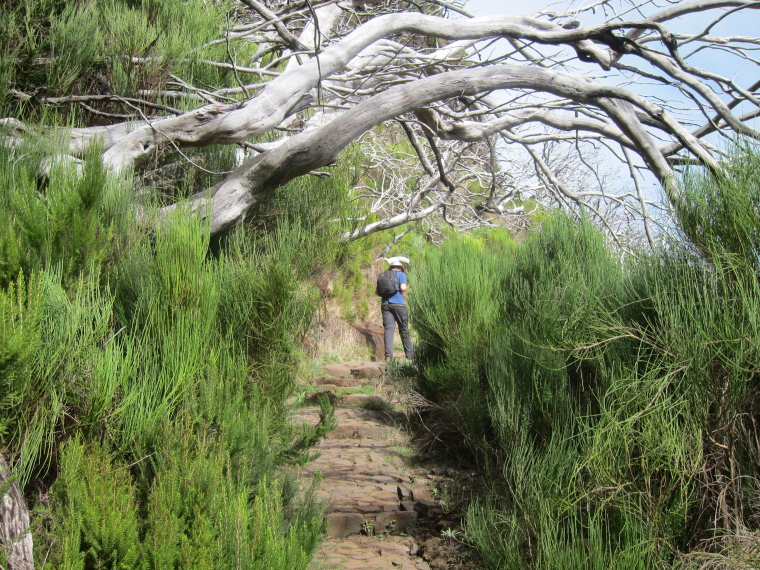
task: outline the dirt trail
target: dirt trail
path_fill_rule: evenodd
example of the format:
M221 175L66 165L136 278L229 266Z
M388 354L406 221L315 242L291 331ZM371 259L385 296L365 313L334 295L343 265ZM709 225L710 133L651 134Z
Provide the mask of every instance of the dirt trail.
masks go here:
M405 467L403 457L408 451L408 436L394 425L390 415L381 411L384 402L377 396L355 393L341 397L335 414L338 424L316 448L322 455L306 466L304 475L309 478L319 471L322 475L321 496L327 503L328 536L319 549L309 570L345 569L364 570L386 569L423 570L449 567L445 556L436 556L438 538L431 538L419 529L446 525L440 505L435 501L431 490L433 482L424 470ZM378 363L347 363L325 366L325 376L314 379L323 390L335 393L382 383L383 364ZM315 424L318 420L318 407L299 408L294 416L294 422Z

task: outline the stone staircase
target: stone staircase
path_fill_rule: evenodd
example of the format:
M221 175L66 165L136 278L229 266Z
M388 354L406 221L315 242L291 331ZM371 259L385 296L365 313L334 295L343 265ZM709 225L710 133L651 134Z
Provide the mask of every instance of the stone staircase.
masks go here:
M306 466L303 476L309 478L321 473L320 498L326 501L327 536L311 565L314 570L333 568L358 569L387 569L426 570L448 566L426 562L424 543L415 537L419 523L431 527L444 522L440 504L433 500L433 481L424 470L411 469L403 464L409 449L408 436L392 415L384 411L385 401L382 396L354 392L372 387L376 394L383 394L382 387L388 385L384 379L384 363L366 363L325 364L324 375L313 379L319 389L306 400L315 403L319 395L327 395L337 406L335 414L338 426L315 448L321 455ZM292 418L295 423L317 424L319 410L316 405L298 409Z

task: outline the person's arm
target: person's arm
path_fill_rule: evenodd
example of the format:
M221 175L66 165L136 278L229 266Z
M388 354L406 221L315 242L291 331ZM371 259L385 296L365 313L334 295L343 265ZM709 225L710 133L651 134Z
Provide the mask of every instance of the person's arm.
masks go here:
M408 287L406 282L407 278L406 274L402 272L401 271L401 275L403 275L403 282L399 282L399 290L402 294L406 291Z

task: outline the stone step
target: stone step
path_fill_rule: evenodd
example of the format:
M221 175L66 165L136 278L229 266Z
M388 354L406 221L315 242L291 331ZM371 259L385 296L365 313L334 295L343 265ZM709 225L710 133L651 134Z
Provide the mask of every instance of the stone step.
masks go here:
M398 535L407 532L416 526L418 519L418 513L413 510L411 511L401 511L381 512L375 517L374 524L374 535L387 534L391 534Z
M331 513L326 516L327 522L327 536L331 538L343 538L352 535L361 533L365 528L365 520L364 516L358 513Z
M340 405L370 405L378 407L383 406L384 400L377 396L360 393L341 395Z
M378 396L369 395L362 393L338 394L328 386L320 386L324 389L318 392L312 393L305 396L305 402L313 405L318 403L321 397L327 397L332 404L343 407L354 407L359 406L364 407L368 407L375 410L381 410L385 405L384 400Z
M318 386L321 391L328 392L326 391L332 392L338 394L339 390L341 392L351 391L356 392L360 392L366 388L366 385L362 386L358 385L348 386L337 386L329 384L323 384Z
M355 536L334 541L328 552L319 557L321 563L313 568L326 568L333 570L432 570L428 563L412 554L420 551L420 545L410 537L384 535L379 537ZM445 564L437 568L449 567Z
M340 513L358 513L366 516L371 515L376 515L382 512L395 512L399 510L399 504L395 503L379 503L375 504L358 506L352 504L332 505L328 505L325 510L325 514Z
M338 426L328 434L328 438L333 439L389 439L392 435L390 427L380 426L374 426L345 424Z
M421 557L433 550L421 545L410 530L421 525L427 530L432 525L444 525L442 509L430 490L433 481L419 469L412 471L403 464L402 457L392 446L399 437L398 428L390 426L384 410L385 402L381 397L367 394L366 385L381 385L385 381L383 363L352 362L325 366L325 374L314 380L321 392L335 402L337 427L315 447L321 454L306 466L302 475L307 478L320 476L321 484L315 496L324 503L328 537L315 555L316 567L338 570L431 570L431 566ZM313 405L294 410L292 423L315 425L319 420L319 408ZM449 567L444 556L434 568Z
M327 536L331 538L344 538L348 536L359 534L376 535L398 535L406 533L415 527L418 521L418 514L414 511L394 511L367 512L363 514L359 512L331 512L326 515L327 523Z
M314 383L319 386L329 385L341 388L354 387L358 383L356 378L351 377L347 378L327 376L314 377Z
M382 377L385 368L381 368L370 366L361 366L363 367L351 368L351 376L358 379L373 379Z
M385 368L385 362L347 362L349 363L331 364L326 364L322 367L326 375L338 377L351 377L349 376L368 378L375 378L381 376Z
M326 374L330 376L341 377L349 377L351 374L351 367L358 363L343 363L341 364L326 364L322 367Z

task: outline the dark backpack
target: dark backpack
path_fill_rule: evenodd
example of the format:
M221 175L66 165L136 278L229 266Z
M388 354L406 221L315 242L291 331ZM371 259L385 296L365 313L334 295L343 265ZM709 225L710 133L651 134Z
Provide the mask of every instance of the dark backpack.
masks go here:
M395 294L399 289L399 285L397 277L397 271L389 269L379 274L377 279L376 290L376 294L381 297L389 297Z

